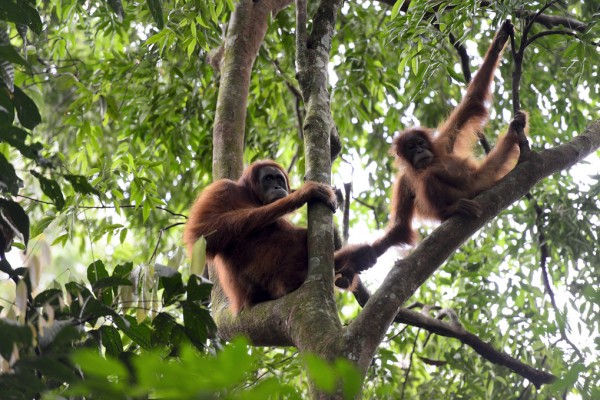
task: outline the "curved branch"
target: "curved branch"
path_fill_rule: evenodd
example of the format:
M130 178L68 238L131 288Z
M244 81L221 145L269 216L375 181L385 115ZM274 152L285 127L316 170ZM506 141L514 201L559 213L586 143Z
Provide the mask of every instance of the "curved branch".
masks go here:
M397 319L406 324L424 329L442 336L454 338L467 345L484 358L493 363L504 366L508 368L532 382L538 388L543 384L552 382L555 378L552 374L538 370L525 364L505 353L497 350L489 343L485 342L473 333L467 331L461 326L452 324L412 311L405 309L400 309L397 315Z
M474 198L485 212L480 218L453 217L444 222L433 232L407 257L398 261L391 270L381 286L371 297L357 318L348 328L348 338L362 338L355 346L363 345L358 363L361 367L366 368L378 346L379 338L383 337L403 304L439 267L457 248L486 223L507 207L527 193L538 181L556 172L567 168L578 162L600 147L600 119L588 126L583 134L575 138L571 142L537 153L532 153L527 160L517 165L514 170L491 189Z
M549 8L557 2L559 0L552 0L547 3L540 9L532 15L525 18L529 21L528 22L523 31L522 36L524 42L528 41L527 40L528 35L533 25L536 21L542 14L545 10ZM524 51L523 42L521 48L520 52Z
M579 38L577 34L571 31L561 30L553 30L555 31L549 30L551 31L546 31L540 32L536 34L527 40L525 47L527 47L532 44L535 40L539 39L539 38L551 35L563 35L572 36L578 38Z
M457 52L460 58L461 62L461 67L465 81L468 84L471 80L470 60L465 46L461 43L458 40L450 31L448 35L450 42ZM435 27L439 29L439 24Z
M544 14L542 13L536 17L535 22L540 24L548 28L559 26L563 26L578 32L584 32L588 29L588 25L574 18L566 16L560 16ZM527 19L535 16L536 12L522 9L514 9L513 12L517 17ZM411 2L411 0L405 0L400 7L400 11L407 12ZM380 3L393 7L398 0L379 0ZM481 1L480 4L482 8L489 7L493 4L491 1ZM432 9L436 10L440 7L436 7ZM446 9L450 9L452 7L446 7Z
M440 311L437 318L433 318L422 313L415 312L405 308L401 308L396 315L394 319L394 323L400 323L424 329L431 333L437 334L441 336L458 339L464 344L470 347L481 356L492 363L504 366L532 382L538 389L541 384L552 382L555 378L553 375L536 369L499 350L497 350L489 343L483 341L476 335L470 332L466 331L459 321L455 321L453 313L444 309ZM355 293L357 300L361 306L364 306L370 295L367 289L361 284ZM449 323L440 320L443 315L449 315L451 320Z

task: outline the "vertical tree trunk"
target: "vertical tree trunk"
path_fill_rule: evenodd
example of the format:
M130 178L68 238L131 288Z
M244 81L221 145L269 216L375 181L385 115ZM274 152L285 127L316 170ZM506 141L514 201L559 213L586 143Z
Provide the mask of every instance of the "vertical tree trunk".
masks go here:
M241 174L243 170L244 137L247 105L251 73L257 54L266 32L270 15L275 14L282 8L290 4L293 0L240 0L232 14L223 44L224 49L221 64L221 75L213 134L213 180L224 178L237 179Z
M305 105L306 115L303 127L304 135L306 166L306 179L331 184L331 133L335 128L330 108L330 96L328 90L328 74L329 56L340 0L322 0L313 18L313 24L310 36L307 31L306 0L297 0L297 75ZM308 229L309 281L322 283L321 287L312 292L319 297L313 301L321 303L323 319L330 321L326 328L329 338L327 347L313 340L308 342L298 343L300 350L312 352L326 360L333 361L342 355L342 340L343 335L334 298L333 272L334 268L333 251L333 227L332 214L324 205L316 203L308 205ZM311 397L315 399L342 399L341 385L336 393L330 394L323 392L310 381Z

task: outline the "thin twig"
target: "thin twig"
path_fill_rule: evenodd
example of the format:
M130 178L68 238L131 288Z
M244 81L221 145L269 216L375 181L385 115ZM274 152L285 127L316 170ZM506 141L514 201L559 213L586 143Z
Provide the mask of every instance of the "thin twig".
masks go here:
M579 37L576 33L570 31L564 30L557 30L553 31L546 31L540 32L536 34L527 40L525 47L527 47L532 44L535 40L539 39L539 38L551 35L562 35L571 36L576 38L580 38Z
M415 336L411 353L409 359L409 365L405 373L405 375L402 387L400 399L404 399L405 390L406 386L412 367L413 359L416 349L417 342L419 333L420 333L421 329L419 328L416 333Z
M75 206L75 208L80 209L113 209L117 208L117 206ZM156 206L153 208L164 211L172 215L177 217L188 218L187 216L179 213L174 212L164 207L160 206ZM121 208L137 208L141 206L136 205L119 205L118 207Z
M31 197L19 194L17 194L16 197L18 197L26 199L37 203L50 205L54 205L54 203L40 200L39 199L31 198Z
M345 194L344 199L343 222L343 243L345 246L348 242L349 236L349 218L350 200L352 193L352 182L344 183L344 190Z
M489 343L485 342L476 335L468 331L457 321L446 322L426 315L432 310L438 309L438 307L429 307L420 303L415 303L405 308L401 308L394 319L394 323L401 323L417 327L442 336L458 339L464 344L470 347L481 356L487 360L495 364L501 365L522 376L532 382L538 388L542 384L552 382L555 378L552 374L536 369L495 348ZM368 289L361 282L353 293L359 304L364 307L370 296ZM411 311L409 308L423 308L422 312ZM439 316L449 315L447 310Z
M372 210L377 229L380 229L380 224L381 226L379 219L377 215L377 207L367 203L364 201L358 198L354 197L353 200L365 207L366 207Z
M77 205L73 207L76 209L116 209L118 206L110 206L106 205L98 206L89 206ZM165 207L160 206L156 206L153 208L164 211L174 216L188 219L188 216L186 215L174 212ZM18 194L16 197L20 197L38 203L50 205L54 205L54 203L40 200L27 196ZM136 208L140 206L127 204L125 205L119 205L118 208Z
M180 225L184 225L184 223L182 222L177 222L161 229L160 228L158 239L156 245L152 254L149 260L149 264L153 260L157 253L158 248L160 244L162 238L163 232L172 228Z
M557 2L559 0L554 0L549 2L536 12L534 16L530 18L528 23L524 29L523 33L522 34L522 40L520 52L522 53L524 50L524 44L525 42L526 44L528 35L533 25L543 12Z

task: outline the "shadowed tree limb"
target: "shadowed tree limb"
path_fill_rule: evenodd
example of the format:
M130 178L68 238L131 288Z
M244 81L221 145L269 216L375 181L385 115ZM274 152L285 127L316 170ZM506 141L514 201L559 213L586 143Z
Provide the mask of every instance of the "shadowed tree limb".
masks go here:
M588 25L574 18L560 15L551 15L540 13L536 18L535 22L540 24L548 28L559 26L561 26L580 32L587 31ZM516 17L527 19L536 15L536 12L523 9L516 9L512 11ZM403 12L407 12L411 3L411 0L405 0L398 10ZM390 6L394 6L398 0L378 0L381 4L386 4ZM479 2L482 8L490 7L493 3L492 1L484 1ZM436 11L440 6L432 7L432 11ZM453 7L445 7L449 9Z
M467 345L484 358L493 363L504 366L532 382L538 389L542 384L551 382L555 377L551 374L536 369L528 365L523 363L500 350L496 350L491 344L483 341L476 335L464 329L460 322L451 318L450 323L442 321L438 318L434 318L427 315L423 312L419 313L405 308L401 308L396 315L394 319L394 323L401 323L424 329L431 333L460 340L463 344ZM370 296L368 290L362 284L357 291L357 300L362 307Z

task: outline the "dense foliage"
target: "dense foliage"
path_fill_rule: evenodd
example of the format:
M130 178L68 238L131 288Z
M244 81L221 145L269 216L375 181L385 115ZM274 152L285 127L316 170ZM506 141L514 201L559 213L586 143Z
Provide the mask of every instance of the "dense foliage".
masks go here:
M223 28L236 4L231 0L4 0L0 5L0 364L0 391L6 399L87 395L109 398L136 398L150 394L172 398L198 398L217 393L222 397L265 398L267 393L300 398L306 391L306 372L325 390L334 388L336 376L355 373L350 365L341 361L332 366L289 349L251 348L242 340L226 345L219 340L209 312L210 283L192 273L180 240L188 208L198 191L211 181L212 132L220 76L209 64L210 53L220 45ZM561 379L538 391L519 376L488 362L460 342L405 325L393 325L370 370L363 390L366 398L547 398L568 393L577 398L599 398L600 362L600 253L597 246L600 221L600 162L593 156L588 163L548 178L462 247L417 293L413 301L455 310L466 329L523 362L550 371ZM350 241L363 235L352 226L371 231L384 228L394 170L388 150L393 133L416 123L435 127L460 97L466 83L457 52L448 39L450 33L466 46L473 74L499 23L511 16L520 32L527 24L514 10L539 11L544 2L441 1L433 14L429 2L414 2L406 12L385 2L356 0L343 3L331 54L332 111L345 148L334 168L336 185L354 180ZM526 48L520 93L522 109L529 111L531 148L538 150L568 141L599 117L600 2L582 1L555 2L544 13L569 17L588 25L581 33L540 35ZM274 16L255 64L251 82L246 131L246 161L270 157L289 167L295 183L301 182L304 169L294 54L294 5ZM514 62L508 49L496 80L492 118L484 132L491 143L505 127L513 112L511 92ZM353 317L358 309L350 295L337 296L344 321ZM349 397L361 389L349 386L343 389ZM549 29L536 24L535 35ZM422 236L432 229L425 224Z

